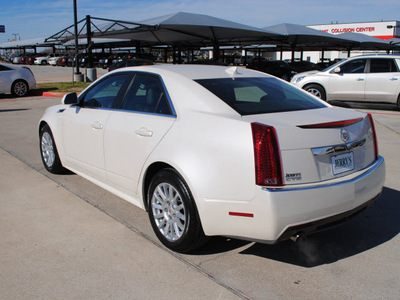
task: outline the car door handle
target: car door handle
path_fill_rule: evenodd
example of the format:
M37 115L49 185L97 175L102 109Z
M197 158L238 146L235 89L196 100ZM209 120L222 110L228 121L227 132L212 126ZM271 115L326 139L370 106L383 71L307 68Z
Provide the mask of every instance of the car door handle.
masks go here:
M138 129L135 132L137 135L147 137L152 137L153 134L154 133L146 128L143 127Z
M97 129L103 129L103 124L101 124L101 123L97 121L95 122L91 125L92 128Z
M391 82L392 81L398 80L398 78L390 78Z
M364 79L362 78L358 78L355 80L360 81L364 81Z

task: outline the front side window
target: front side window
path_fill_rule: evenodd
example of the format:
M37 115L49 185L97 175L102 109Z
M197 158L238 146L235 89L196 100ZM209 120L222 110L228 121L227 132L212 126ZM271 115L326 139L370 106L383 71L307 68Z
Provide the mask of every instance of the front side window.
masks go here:
M133 83L129 89L124 100L122 105L122 109L125 110L139 112L154 113L168 115L172 114L171 110L166 93L160 80L158 77L147 74L141 74L139 73L135 75Z
M398 72L397 66L396 65L393 59L388 58L390 59L376 58L378 59L371 59L370 62L370 73L385 73Z
M124 74L114 76L110 76L96 85L90 90L85 94L83 102L83 107L107 108L111 108L113 105L117 97L120 90L125 83L129 76L130 75Z
M299 90L290 84L275 78L260 77L262 78L236 78L204 79L195 81L210 91L230 106L241 115L261 114L265 113L280 112L314 109L326 107L325 103L322 103L306 93Z
M364 73L366 63L366 59L357 59L348 62L340 66L340 73Z

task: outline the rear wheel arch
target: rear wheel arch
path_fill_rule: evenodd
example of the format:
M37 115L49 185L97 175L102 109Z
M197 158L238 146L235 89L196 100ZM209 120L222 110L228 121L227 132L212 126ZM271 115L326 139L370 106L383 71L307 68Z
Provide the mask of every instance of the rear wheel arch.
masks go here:
M400 109L400 93L397 99L397 105L398 109Z
M204 233L195 200L188 185L176 169L170 167L166 164L160 163L155 163L148 174L147 180L149 184L145 191L146 195L147 210L152 227L159 240L168 248L175 251L184 253L195 250L202 246L208 241L208 237Z
M321 84L317 83L307 83L307 84L303 86L303 89L310 92L312 94L325 101L326 101L326 91L324 87ZM316 92L313 92L314 91Z
M39 135L41 131L44 126L47 125L49 126L48 123L42 120L39 125L38 131Z
M170 165L166 163L162 162L156 162L152 164L147 168L147 169L144 176L142 188L142 197L144 206L147 212L148 209L147 192L150 186L150 184L153 178L158 172L162 170L167 169L173 170L179 175L177 171Z

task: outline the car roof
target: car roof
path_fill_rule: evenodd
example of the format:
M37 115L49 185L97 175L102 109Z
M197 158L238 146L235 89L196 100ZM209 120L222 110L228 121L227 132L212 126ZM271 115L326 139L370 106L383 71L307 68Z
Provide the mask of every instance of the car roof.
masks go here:
M362 55L352 56L345 59L366 58L374 58L378 57L387 58L395 58L400 59L400 55L396 54L365 54L367 55Z
M266 77L272 77L264 73L248 69L241 67L232 67L209 65L153 65L151 66L141 66L124 68L123 70L116 70L112 72L136 71L140 71L158 74L162 76L167 75L175 74L180 75L193 80L199 79L222 78Z

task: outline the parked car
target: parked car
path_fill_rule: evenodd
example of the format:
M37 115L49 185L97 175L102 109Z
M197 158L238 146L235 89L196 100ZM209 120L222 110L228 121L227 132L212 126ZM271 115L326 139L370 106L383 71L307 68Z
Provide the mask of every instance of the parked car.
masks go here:
M187 62L186 64L204 65L213 65L228 66L225 63L218 60L206 59L195 59L195 60Z
M57 62L59 58L59 55L55 54L55 55L51 57L47 60L48 64L53 66L57 66Z
M144 59L137 59L131 58L133 59L128 59L120 61L110 66L108 69L109 72L114 70L117 69L122 68L135 66L150 65L154 65L153 61Z
M56 64L57 66L61 66L64 67L68 65L68 63L69 55L64 55L60 57L58 57Z
M319 66L311 62L307 61L293 61L288 63L289 65L290 66L295 69L299 71L297 72L302 72L314 70L321 70L323 69Z
M254 60L253 60L252 64L248 65L247 68L248 68L264 72L275 76L284 79L282 80L290 81L290 79L300 70L297 70L292 67L286 62L278 60L264 60L260 61L256 59Z
M28 55L27 56L25 62L25 63L29 65L33 65L34 63L34 59L35 61L36 55L34 54L30 54Z
M33 89L36 85L36 81L34 76L31 70L27 67L22 67L14 66L10 65L0 64L0 94L10 93L15 96L21 97L26 95L30 89Z
M336 100L345 101L378 102L396 104L400 107L400 55L365 55L352 57L341 61L322 71L311 71L297 74L293 77L291 82L295 85L304 89L321 99L328 101Z
M19 60L18 63L19 64L25 64L26 62L27 55L26 57L26 55L22 55Z
M121 60L121 56L116 54L112 54L105 58L101 58L98 63L98 67L105 69L106 69L112 65L120 61Z
M23 55L17 55L12 58L12 63L15 64L19 64L21 59Z
M36 57L34 63L37 65L47 65L49 62L50 58L54 57L57 55L53 53L52 54L48 54L50 55Z
M97 67L101 59L104 59L104 54L100 53L92 53L91 58L91 62L90 62L88 54L84 54L80 56L79 63L80 61L80 67L83 68Z
M147 211L152 226L157 236L164 245L175 251L186 252L203 245L209 236L228 236L268 243L272 243L316 231L347 219L375 201L382 191L385 174L385 161L378 153L376 134L371 115L358 111L333 107L285 81L263 73L236 67L181 65L157 65L120 69L109 73L92 84L77 97L76 93L67 94L59 105L48 108L39 123L40 152L45 168L54 174L69 169Z

